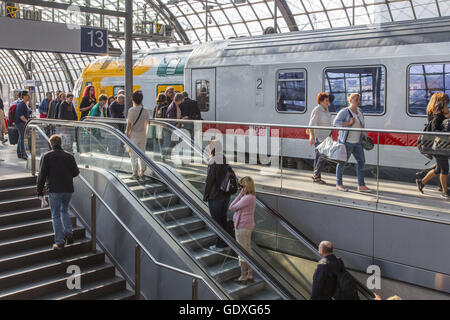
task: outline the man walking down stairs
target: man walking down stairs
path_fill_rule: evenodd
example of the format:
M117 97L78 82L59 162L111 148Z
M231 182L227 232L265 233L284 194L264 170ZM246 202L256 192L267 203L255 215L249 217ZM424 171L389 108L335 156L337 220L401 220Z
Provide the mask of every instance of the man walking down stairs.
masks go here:
M37 196L36 178L29 176L15 176L10 179L3 177L0 181L0 299L44 299L48 300L77 299L90 299L113 300L134 299L135 293L127 289L126 280L116 272L115 266L106 259L105 254L94 247L91 240L86 237L86 230L78 225L76 217L68 214L66 223L70 225L72 239L56 250L52 248L55 237L53 230L50 207L41 208L41 200ZM60 201L50 201L50 205L60 204L67 199ZM55 191L50 184L50 192ZM64 234L57 237L64 239ZM62 233L64 227L60 225Z
M48 182L49 196L53 223L53 227L55 234L55 243L52 247L57 250L61 250L67 244L72 244L74 240L72 232L72 227L68 211L70 200L74 191L73 182L73 178L77 177L80 173L74 157L69 153L64 151L61 146L62 140L59 135L51 135L50 140L52 150L44 154L41 163L37 188L38 196L43 203L44 199L44 187L46 182Z

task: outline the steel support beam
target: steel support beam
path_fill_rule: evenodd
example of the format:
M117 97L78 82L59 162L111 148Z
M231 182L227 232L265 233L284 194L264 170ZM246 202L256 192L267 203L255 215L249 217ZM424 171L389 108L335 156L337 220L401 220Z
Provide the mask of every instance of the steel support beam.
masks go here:
M286 0L277 0L276 3L277 3L277 7L285 20L290 32L296 31L299 31L297 24L293 15Z
M133 76L133 59L132 55L133 37L132 39L133 31L133 1L125 1L126 11L127 15L125 19L125 77L125 106L125 117L127 116L129 108L132 106Z
M60 53L54 53L54 56L56 60L60 63L61 67L67 81L69 81L70 86L73 90L74 84L74 80L66 63Z
M25 66L25 64L21 61L19 57L14 50L7 50L7 51L14 59L20 68L22 70L25 77L25 79L30 79L32 78L31 74L30 74Z

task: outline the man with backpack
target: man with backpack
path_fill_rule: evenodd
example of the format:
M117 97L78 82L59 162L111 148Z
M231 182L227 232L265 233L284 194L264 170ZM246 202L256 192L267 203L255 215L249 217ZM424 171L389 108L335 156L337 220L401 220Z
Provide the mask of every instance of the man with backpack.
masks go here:
M346 269L341 259L339 259L334 255L332 242L326 241L322 241L319 245L318 251L322 258L318 263L317 269L314 272L312 289L311 300L331 300L333 297L337 300L358 300L358 297L356 289L356 282Z

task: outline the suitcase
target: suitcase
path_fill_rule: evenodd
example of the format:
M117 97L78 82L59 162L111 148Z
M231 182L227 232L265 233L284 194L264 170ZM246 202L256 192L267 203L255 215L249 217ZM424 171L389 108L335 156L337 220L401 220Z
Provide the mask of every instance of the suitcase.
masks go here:
M18 141L19 136L18 131L19 130L15 127L9 127L8 130L9 141L10 145L16 145Z

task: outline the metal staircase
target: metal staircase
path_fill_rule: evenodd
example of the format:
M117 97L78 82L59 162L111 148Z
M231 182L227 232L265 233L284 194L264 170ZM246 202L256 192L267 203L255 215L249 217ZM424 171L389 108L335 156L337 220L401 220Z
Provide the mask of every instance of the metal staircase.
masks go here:
M115 266L105 260L105 254L99 251L93 252L91 240L86 237L86 230L78 225L76 217L72 216L74 243L59 251L51 249L54 239L50 208L41 208L40 200L36 197L36 177L23 177L21 178L0 181L0 299L49 299L53 300L72 299L90 299L113 300L133 299L136 294L126 288L126 282L121 276L117 275ZM67 281L73 274L67 272L67 268L72 265L77 265L80 269L81 288L70 290L67 285Z

